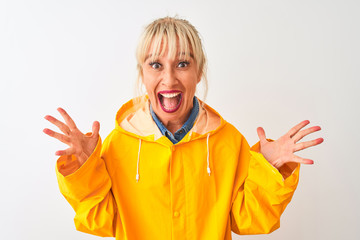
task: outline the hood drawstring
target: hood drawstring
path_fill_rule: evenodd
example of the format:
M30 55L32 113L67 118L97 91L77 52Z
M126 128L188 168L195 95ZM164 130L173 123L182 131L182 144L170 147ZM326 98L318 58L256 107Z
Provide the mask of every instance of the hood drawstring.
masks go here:
M141 139L139 139L139 147L138 152L137 167L136 182L140 181L139 180L139 163L140 157L141 143Z
M209 139L210 133L208 133L207 138L207 171L210 177L211 171L209 161Z

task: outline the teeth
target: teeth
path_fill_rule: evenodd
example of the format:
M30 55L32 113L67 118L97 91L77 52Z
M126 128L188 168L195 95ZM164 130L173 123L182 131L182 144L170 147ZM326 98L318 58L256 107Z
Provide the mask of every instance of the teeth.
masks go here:
M165 106L163 106L167 111L171 111L173 109L175 108L168 108Z
M161 93L159 94L166 98L173 98L179 95L181 93L179 92L175 93Z

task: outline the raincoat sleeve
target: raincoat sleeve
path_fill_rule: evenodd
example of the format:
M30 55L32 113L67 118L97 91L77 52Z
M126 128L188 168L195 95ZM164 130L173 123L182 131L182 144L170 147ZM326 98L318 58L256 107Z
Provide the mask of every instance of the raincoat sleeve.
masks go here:
M116 211L116 204L111 189L112 184L103 159L101 156L102 145L100 136L97 145L93 153L92 154L83 165L79 166L76 160L75 156L63 156L58 159L56 168L56 172L60 191L76 212L74 220L76 229L83 232L104 237L114 237L115 235L116 222L118 221Z
M279 170L272 166L263 156L259 151L259 142L250 149L244 137L242 137L239 155L239 161L236 178L235 190L234 194L235 198L232 205L231 212L231 223L232 231L238 234L263 234L272 232L280 227L280 217L283 212L290 201L297 186L299 177L299 172L300 164L296 163L286 164Z

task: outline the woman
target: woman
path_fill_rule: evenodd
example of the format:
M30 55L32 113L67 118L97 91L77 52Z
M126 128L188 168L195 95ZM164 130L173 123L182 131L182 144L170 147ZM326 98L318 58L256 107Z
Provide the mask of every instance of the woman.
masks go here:
M116 126L102 144L99 134L99 122L93 122L92 134L82 134L68 114L62 108L57 109L65 120L65 124L51 116L44 117L58 127L63 133L57 133L49 129L44 129L45 133L69 145L68 149L55 152L59 157L56 169L60 190L76 212L75 219L76 228L80 231L101 236L114 236L119 239L231 239L231 231L240 234L251 234L270 233L279 227L280 216L291 199L298 182L300 163L313 164L312 160L294 156L294 152L322 143L322 138L306 142L298 143L303 137L320 129L319 126L303 129L310 121L301 122L276 141L267 141L263 128L257 128L260 142L251 149L243 136L230 124L225 121L217 112L195 97L196 86L201 81L206 81L206 61L201 42L196 30L188 21L175 18L166 17L155 21L146 27L137 49L139 81L144 84L147 94L130 101L122 106L116 116Z

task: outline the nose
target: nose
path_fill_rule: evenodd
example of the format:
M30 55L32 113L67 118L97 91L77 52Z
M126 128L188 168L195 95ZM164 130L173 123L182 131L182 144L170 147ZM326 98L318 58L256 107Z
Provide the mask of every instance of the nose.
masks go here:
M175 86L176 85L178 81L176 73L174 69L170 67L168 67L163 70L162 80L161 84L165 86L170 88Z

